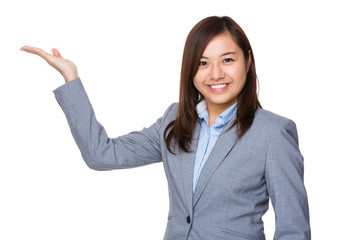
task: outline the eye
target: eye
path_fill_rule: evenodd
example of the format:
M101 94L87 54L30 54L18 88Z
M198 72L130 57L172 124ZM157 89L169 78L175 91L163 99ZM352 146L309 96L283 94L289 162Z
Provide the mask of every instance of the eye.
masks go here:
M222 61L224 62L231 62L235 61L231 58L227 58Z
M203 66L207 65L207 62L203 61L200 61L199 64L199 66Z

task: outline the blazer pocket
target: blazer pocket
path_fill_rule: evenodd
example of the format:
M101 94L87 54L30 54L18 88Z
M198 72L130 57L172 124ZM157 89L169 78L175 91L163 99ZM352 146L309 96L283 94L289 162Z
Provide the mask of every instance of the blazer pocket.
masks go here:
M265 240L265 237L263 236L257 236L249 234L242 233L226 229L222 228L220 229L222 233L232 236L238 237L240 238L236 240L238 240L242 238L244 239L251 240Z

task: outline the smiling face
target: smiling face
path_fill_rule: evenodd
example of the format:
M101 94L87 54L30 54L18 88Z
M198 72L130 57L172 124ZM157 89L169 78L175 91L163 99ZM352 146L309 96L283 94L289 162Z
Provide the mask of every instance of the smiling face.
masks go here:
M242 49L236 44L231 35L227 32L216 36L209 42L202 55L197 73L194 78L194 85L199 92L205 97L207 104L208 112L212 111L221 113L237 101L237 97L245 85L249 62L246 63Z

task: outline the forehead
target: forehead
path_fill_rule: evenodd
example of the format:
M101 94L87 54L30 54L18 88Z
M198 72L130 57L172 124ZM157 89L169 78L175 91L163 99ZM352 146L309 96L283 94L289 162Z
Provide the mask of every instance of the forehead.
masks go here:
M242 53L241 49L236 43L232 37L231 34L227 33L223 33L216 36L208 43L203 53L204 56L215 55L219 55L226 52L235 52L238 54Z

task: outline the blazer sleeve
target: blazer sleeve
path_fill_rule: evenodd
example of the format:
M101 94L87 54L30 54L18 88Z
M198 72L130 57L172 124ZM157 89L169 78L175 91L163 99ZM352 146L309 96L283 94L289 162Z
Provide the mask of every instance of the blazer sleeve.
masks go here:
M285 120L272 134L266 161L266 181L269 194L271 199L275 214L275 231L274 240L311 240L308 203L303 177L304 172L303 159L298 146L298 139L296 127L294 122L290 120Z
M56 99L63 111L67 119L71 132L85 162L91 168L97 170L110 170L115 169L136 167L162 161L160 147L160 128L162 127L163 121L168 111L151 126L140 131L133 132L116 138L109 138L104 128L97 120L94 111L80 79L78 78L59 87L53 91Z

